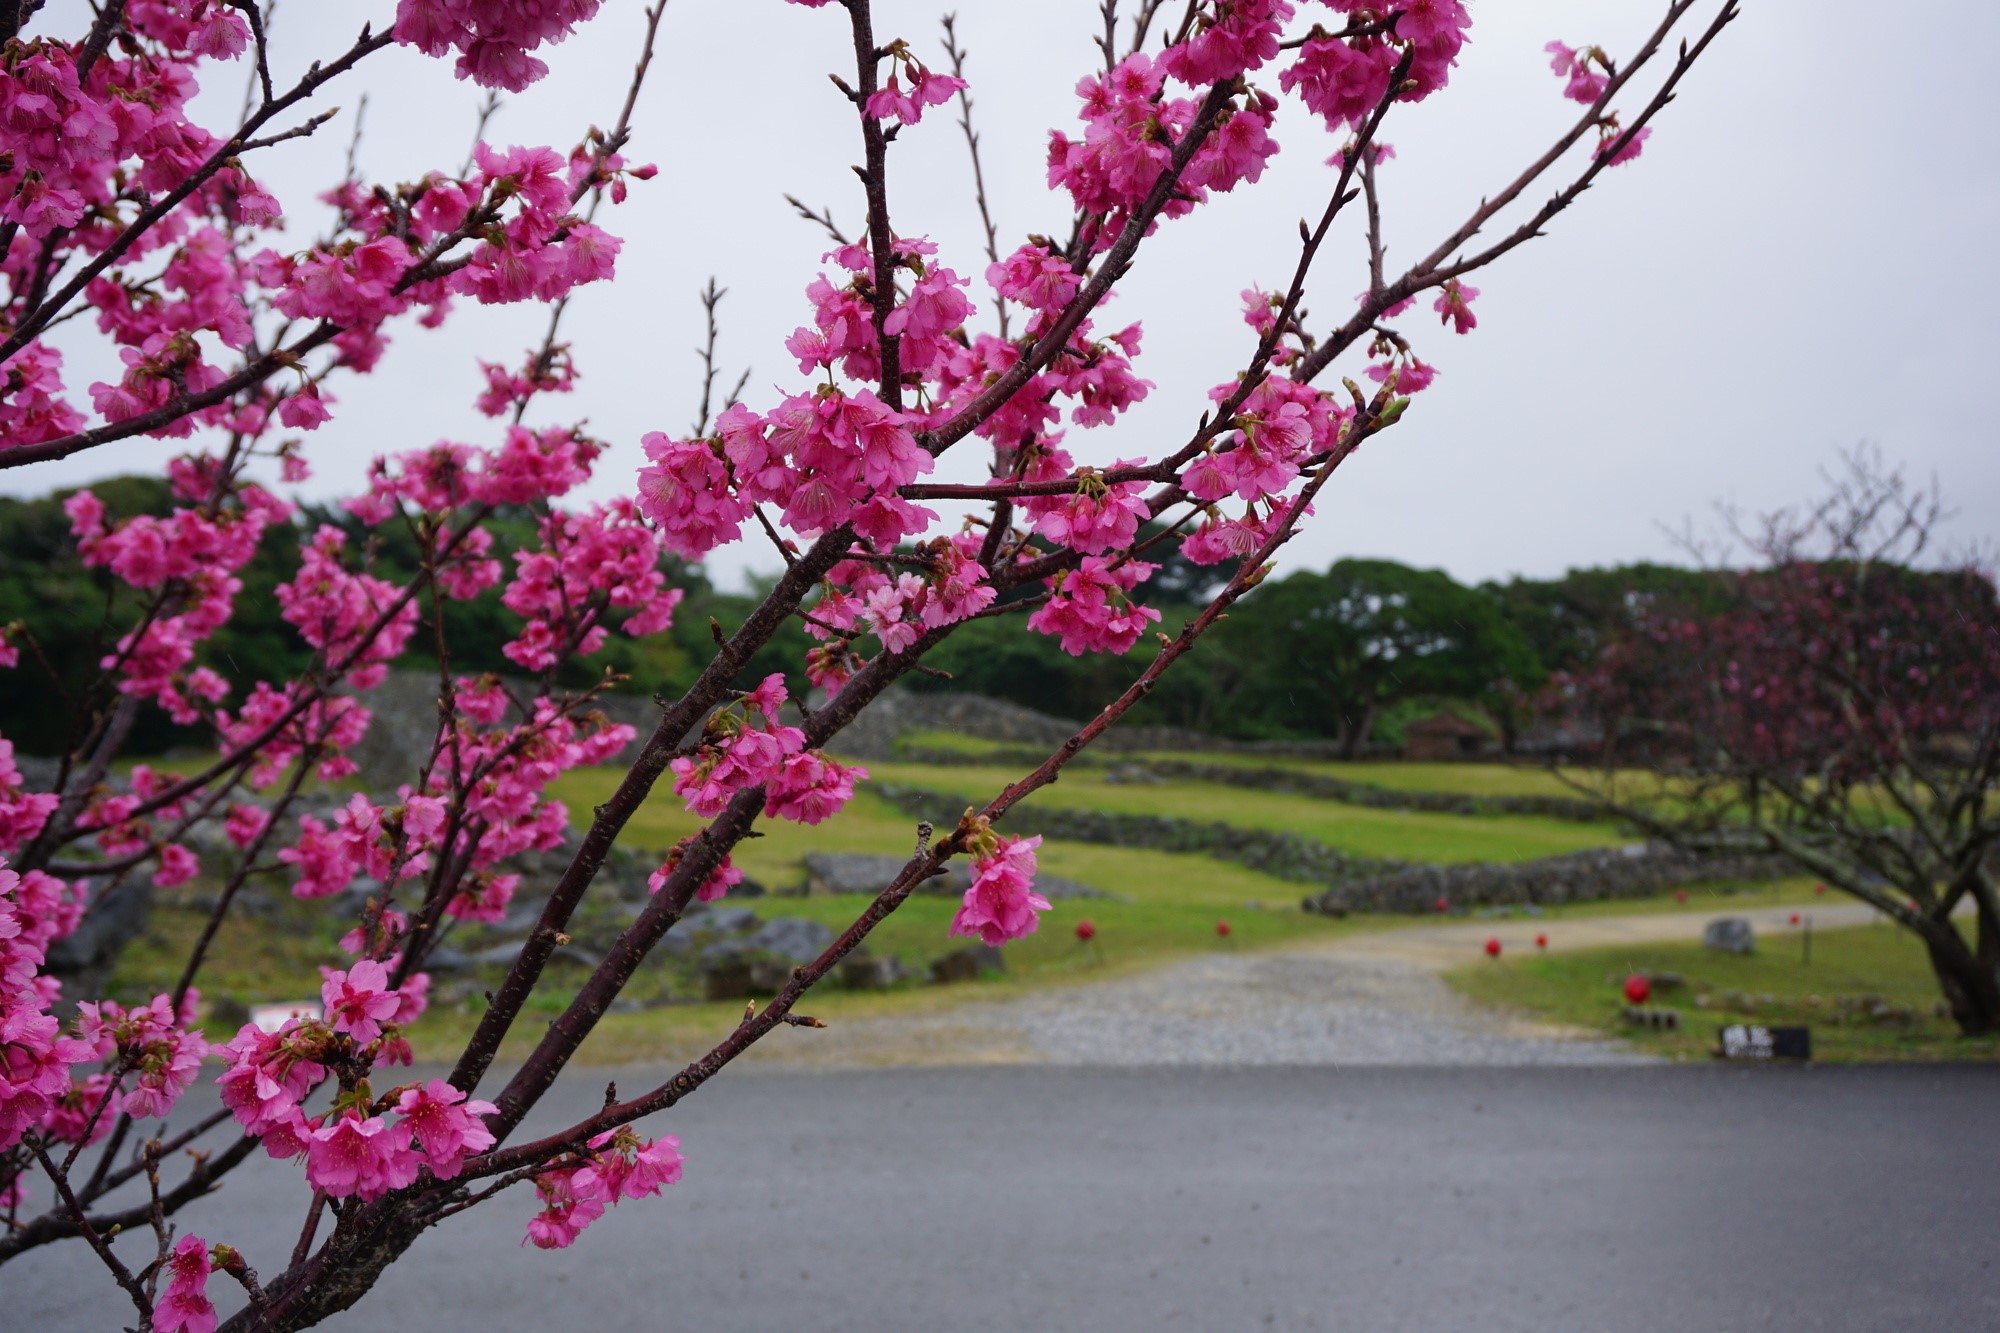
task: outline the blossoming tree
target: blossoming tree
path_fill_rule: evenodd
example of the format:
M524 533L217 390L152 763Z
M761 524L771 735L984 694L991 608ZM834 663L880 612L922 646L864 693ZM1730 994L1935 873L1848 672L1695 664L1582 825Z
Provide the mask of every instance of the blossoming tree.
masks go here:
M1608 809L1661 838L1695 848L1748 848L1772 854L1861 901L1923 942L1945 1004L1963 1036L2000 1032L2000 816L1991 798L2000 777L2000 598L1989 570L1961 554L1921 569L1944 509L1938 491L1917 486L1870 451L1855 451L1818 502L1736 525L1735 544L1757 562L1751 568L1717 570L1704 606L1666 596L1634 601L1628 623L1616 628L1559 688L1561 709L1593 719L1602 731L1604 764L1629 766L1615 781L1570 779Z
M1048 135L1048 184L1072 214L1068 233L1004 246L988 219L983 285L998 314L984 329L964 259L895 227L890 164L902 137L938 133L953 102L978 169L963 59L948 21L942 59L876 27L869 0L797 0L784 21L852 44L851 69L786 97L844 102L858 137L866 224L806 284L794 392L704 410L693 433L645 435L645 464L608 503L566 503L604 453L582 428L530 429L526 409L572 387L558 326L572 289L613 279L625 241L597 221L654 173L625 155L666 4L599 16L600 0L410 0L286 87L272 79L267 18L251 0L104 0L65 31L36 0L0 0L0 469L31 466L139 437L162 440L173 511L114 522L88 489L67 501L78 555L125 589L97 680L40 682L33 623L0 630L0 664L75 716L53 784L30 784L0 743L0 1260L60 1240L89 1246L149 1329L295 1329L352 1304L425 1229L521 1184L533 1243L566 1246L610 1205L655 1194L681 1176L677 1140L640 1130L780 1025L819 1026L797 1009L805 994L949 858L969 856L975 875L951 929L998 943L1036 930L1035 840L1003 834L1004 816L1127 711L1261 576L1341 465L1433 384L1412 320L1465 335L1478 324L1471 275L1533 238L1608 169L1638 157L1656 118L1736 8L1676 0L1631 54L1549 45L1574 123L1405 270L1390 269L1377 200L1390 117L1447 89L1473 20L1459 0L1101 0L1101 67L1081 71L1075 122ZM921 828L902 872L824 952L672 1079L532 1142L516 1132L629 979L690 907L738 881L730 852L762 820L825 821L865 775L824 750L867 703L967 622L1007 615L1073 653L1126 653L1161 617L1143 601L1151 554L1173 543L1193 561L1241 568L1087 727L952 829ZM543 75L548 48L591 20L632 22L644 36L635 76L612 127L563 150L477 144L467 166L401 184L331 182L332 230L302 249L276 232L287 206L259 183L256 162L324 123L321 95L393 43L452 62L437 75L517 91ZM312 439L338 432L328 392L464 306L530 302L550 309L547 340L517 365L486 364L477 438L379 458L346 509L357 525L414 540L418 571L393 578L338 527L303 532L298 573L278 595L312 662L292 679L234 680L203 649L231 619L244 563L295 511L271 486L307 478ZM657 723L544 898L539 920L446 1078L399 1077L427 992L426 959L451 921L494 921L522 887L509 858L564 843L570 814L546 793L559 773L615 757L636 738L557 678L617 635L661 634L680 599L661 567L739 542L769 543L784 571ZM1282 118L1297 152L1327 154L1324 209L1277 274L1250 273L1240 354L1217 368L1211 407L1170 447L1096 445L1152 387L1139 373L1141 327L1099 328L1103 304L1158 230L1262 176ZM198 987L208 946L248 879L277 872L301 899L329 898L363 875L379 884L325 969L319 1013L232 1034L203 1029ZM490 1070L627 820L663 779L705 825L662 858L649 901L504 1083ZM61 990L44 966L48 946L135 884L216 883L213 915L173 989L135 1008ZM308 785L352 775L372 688L419 635L436 650L438 716L427 758L396 791L355 796L329 824L297 808ZM268 1250L202 1196L259 1153L301 1170L299 1231ZM499 585L520 630L505 650L536 688L452 672L441 607ZM190 776L112 769L147 709L213 731L216 756ZM753 654L795 616L816 640L802 667L826 700L790 714L784 678L738 681ZM242 118L225 131L196 124L190 97L233 66L251 85ZM52 334L102 338L123 369L77 393ZM535 514L536 540L502 567L488 522L502 506ZM1336 224L1353 215L1360 276L1318 279ZM1329 327L1306 320L1308 280L1361 294ZM220 1111L173 1118L206 1060L219 1065ZM947 451L974 449L983 480L927 481ZM188 835L217 824L237 854L202 861Z

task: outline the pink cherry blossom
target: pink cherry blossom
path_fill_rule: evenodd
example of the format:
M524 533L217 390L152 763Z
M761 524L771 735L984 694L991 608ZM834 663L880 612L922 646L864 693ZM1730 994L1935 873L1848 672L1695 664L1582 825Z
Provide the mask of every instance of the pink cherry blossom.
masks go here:
M594 1191L594 1177L577 1184L582 1168L566 1168L536 1176L534 1183L543 1208L528 1222L528 1233L523 1242L545 1249L566 1248L594 1221L603 1215L607 1204Z
M1594 48L1574 49L1559 41L1551 41L1544 48L1551 56L1551 68L1556 75L1567 79L1563 96L1586 105L1596 102L1608 84L1608 76L1593 65L1592 58L1598 54Z
M1470 306L1471 301L1479 295L1478 289L1462 284L1455 278L1444 283L1441 292L1432 308L1441 315L1441 322L1451 325L1457 334L1464 335L1477 326L1477 320Z
M1040 837L999 838L993 851L973 859L973 880L951 925L951 935L977 935L984 943L995 946L1030 935L1038 928L1040 912L1050 910L1051 903L1032 889Z
M365 1202L414 1182L425 1159L407 1145L407 1135L395 1133L387 1117L368 1115L356 1107L329 1115L310 1134L307 1144L306 1176L309 1183L336 1198L356 1197Z
M346 971L329 971L321 989L328 1022L335 1031L349 1033L357 1043L366 1045L381 1035L381 1022L392 1020L401 1003L397 992L389 987L389 973L381 963L363 958Z
M494 1137L477 1117L498 1111L491 1102L467 1099L466 1093L436 1078L421 1086L404 1090L395 1108L404 1118L398 1129L412 1133L433 1174L442 1179L453 1179L461 1172L464 1159L494 1145Z

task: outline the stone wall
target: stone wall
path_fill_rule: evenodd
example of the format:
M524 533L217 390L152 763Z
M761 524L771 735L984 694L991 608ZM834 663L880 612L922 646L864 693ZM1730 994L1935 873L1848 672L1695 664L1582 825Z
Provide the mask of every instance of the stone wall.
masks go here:
M1291 833L1185 819L1173 816L1128 814L1082 809L1025 805L1011 811L1004 822L1007 832L1107 845L1182 853L1196 853L1236 862L1282 879L1327 885L1367 874L1381 874L1403 868L1404 863L1352 856L1313 839ZM928 819L941 830L955 827L966 808L980 804L961 796L877 781L870 789L914 819Z
M1769 856L1686 852L1660 843L1638 843L1553 856L1525 862L1409 866L1391 873L1350 879L1302 900L1304 910L1341 916L1351 912L1422 913L1435 911L1440 900L1451 908L1522 904L1547 905L1651 896L1696 882L1738 880L1763 881L1791 873L1783 860Z

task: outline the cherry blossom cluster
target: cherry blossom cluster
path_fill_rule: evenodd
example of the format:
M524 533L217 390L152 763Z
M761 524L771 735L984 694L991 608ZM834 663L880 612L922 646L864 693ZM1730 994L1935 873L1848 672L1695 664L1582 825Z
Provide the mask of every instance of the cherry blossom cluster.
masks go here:
M783 676L775 673L708 720L699 749L672 761L675 794L682 796L689 811L705 818L719 814L737 792L762 787L765 814L815 825L832 816L852 798L855 782L867 778L866 769L839 763L818 750L806 748L804 731L779 721L788 696ZM725 867L715 872L703 886L710 898L740 878Z
M329 971L324 987L325 1019L292 1019L274 1033L247 1024L225 1048L229 1063L219 1079L223 1101L245 1132L257 1136L269 1157L284 1160L302 1158L307 1181L331 1197L370 1200L414 1182L427 1169L436 1179L456 1179L467 1160L495 1142L480 1117L496 1109L437 1079L399 1086L378 1097L371 1092L364 1073L374 1059L407 1047L395 1030L421 1012L424 1004L419 987L391 988L383 965L362 960L346 971ZM332 1077L337 1088L322 1114L307 1114L302 1104Z
M203 4L199 23L175 13L180 7L157 3L128 5L128 18L138 51L104 51L81 76L76 51L62 42L33 39L10 51L0 89L0 197L0 219L17 223L28 236L39 241L71 229L89 234L99 250L112 239L126 180L122 169L131 163L138 175L129 183L148 191L166 191L197 168L219 141L189 121L186 104L198 88L193 69L205 61L231 58L243 51L249 33L243 16L220 4ZM255 187L217 180L214 195L241 190L237 220L248 221L274 211L268 197Z
M683 594L682 589L667 589L660 568L662 545L659 531L641 522L633 502L622 499L577 514L555 513L542 522L543 551L516 551L517 572L502 596L503 605L524 619L522 634L501 649L510 660L531 671L545 670L570 653L590 655L602 648L608 633L604 619L610 611L628 612L619 628L630 637L643 637L666 631Z
M1017 837L996 835L983 819L975 819L967 845L972 858L972 881L950 926L952 936L978 936L986 945L997 946L1033 933L1039 925L1039 914L1052 908L1048 900L1032 890L1041 836Z
M1459 0L1417 0L1385 19L1385 11L1368 0L1325 0L1328 5L1353 17L1353 36L1316 27L1300 49L1297 60L1278 75L1281 88L1295 93L1333 129L1359 128L1391 92L1390 84L1400 67L1407 65L1396 94L1398 100L1420 101L1445 86L1467 37L1472 17Z
M155 1304L153 1326L157 1333L213 1333L217 1325L217 1311L207 1293L207 1284L214 1269L236 1258L234 1252L223 1246L212 1247L198 1235L190 1233L181 1237L167 1257L163 1270L168 1282Z
M44 1128L72 1142L84 1137L85 1123L77 1114L69 1067L90 1057L85 1042L60 1035L60 1023L47 1011L59 992L56 981L40 974L48 945L72 932L82 917L83 902L70 886L38 870L23 875L0 862L0 1151L14 1148L28 1131ZM0 780L11 767L11 753L0 753ZM12 1178L0 1180L0 1187L15 1189ZM0 1170L11 1176L4 1157L0 1157Z
M183 458L170 469L175 496L185 505L163 518L141 514L115 526L106 524L104 507L92 492L81 489L64 502L83 565L107 570L124 586L153 595L156 612L120 639L101 665L116 676L121 693L155 701L175 722L186 725L201 719L201 703L218 703L228 694L228 683L210 667L196 665L197 649L232 618L241 582L235 575L249 562L269 527L289 520L293 507L256 484L222 490L212 469L196 458Z
M621 1200L651 1197L682 1178L684 1157L678 1152L680 1140L671 1134L652 1140L641 1139L626 1127L596 1135L577 1159L534 1177L541 1210L530 1220L523 1243L546 1249L568 1247L592 1223Z
M969 86L962 78L933 72L913 55L906 42L897 42L888 49L893 62L889 75L882 88L868 98L864 106L865 114L876 119L894 118L903 124L913 125L919 122L926 108L944 103ZM907 70L910 86L906 91L899 80Z
M1175 143L1187 135L1201 111L1200 99L1164 97L1166 81L1175 66L1193 72L1190 62L1176 59L1177 47L1158 60L1136 51L1107 74L1086 76L1075 89L1082 100L1084 127L1080 139L1052 130L1048 152L1049 186L1066 190L1079 210L1096 220L1090 230L1094 250L1108 249L1129 216L1138 211L1169 168ZM1268 134L1278 104L1272 94L1250 90L1231 100L1215 133L1200 145L1162 215L1170 219L1187 215L1213 192L1230 192L1238 183L1255 183L1279 146Z
M558 43L598 11L602 0L545 0L528 6L503 0L399 0L394 31L397 40L438 58L456 51L455 72L460 79L470 79L481 85L518 93L547 74L548 65L528 53L547 43Z
M0 450L68 439L93 424L134 422L156 437L185 438L206 427L257 441L275 426L311 432L330 415L322 382L333 368L365 374L386 349L385 322L413 309L432 327L444 319L455 294L484 303L557 300L576 285L611 277L621 242L573 211L579 196L604 187L616 203L630 180L654 173L586 144L567 156L552 149L476 145L473 171L383 190L350 179L322 197L340 210L337 234L300 253L257 248L253 239L282 225L282 208L217 136L191 122L187 107L207 63L240 57L250 35L241 7L208 0L177 6L156 2L124 6L125 35L84 65L79 46L42 38L16 41L0 68L0 265L21 328L9 330L7 392L0 395ZM518 87L544 68L525 51L563 36L598 8L594 0L528 7L464 0L403 0L396 35L425 49L460 49L461 74ZM80 295L123 362L117 378L90 384L87 412L64 390L62 354L36 337L58 314L48 279L67 263L94 260ZM316 369L296 352L272 364L292 371L230 389L230 354L251 357L278 337L284 320L324 322L303 347L330 343L333 358ZM179 187L186 195L152 226L141 225L141 209Z

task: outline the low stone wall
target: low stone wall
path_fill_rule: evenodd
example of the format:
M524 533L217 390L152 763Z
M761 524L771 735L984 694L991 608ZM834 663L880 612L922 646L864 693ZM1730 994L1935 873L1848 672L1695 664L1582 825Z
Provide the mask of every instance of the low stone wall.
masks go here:
M1441 901L1451 908L1522 904L1549 905L1653 896L1691 883L1722 880L1769 880L1790 872L1780 858L1746 854L1703 854L1678 850L1661 843L1641 843L1558 855L1524 862L1409 866L1391 873L1348 879L1302 901L1304 910L1340 916L1350 912L1433 913Z
M1220 822L1205 822L1164 815L1141 815L1057 807L1019 806L1005 820L1007 832L1107 845L1182 853L1196 853L1236 862L1279 878L1306 883L1329 884L1364 875L1385 873L1403 868L1405 863L1352 856L1318 841L1292 833L1240 827ZM954 827L967 807L979 804L965 797L877 781L870 789L913 818L928 819L941 830Z

